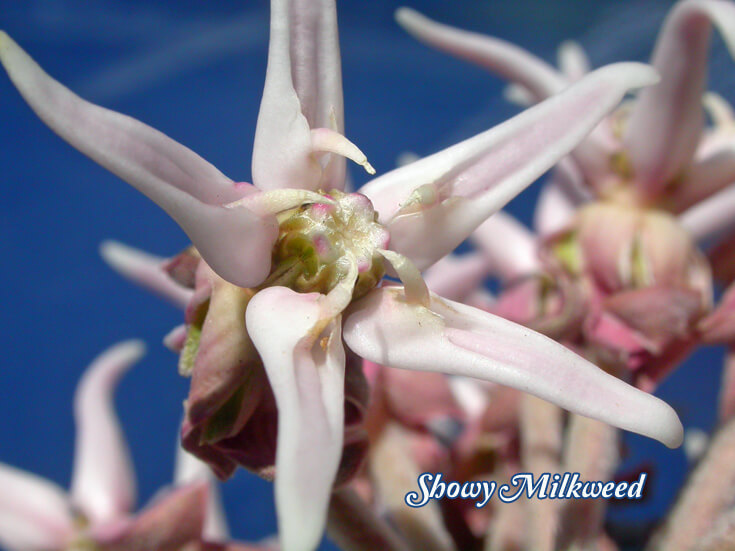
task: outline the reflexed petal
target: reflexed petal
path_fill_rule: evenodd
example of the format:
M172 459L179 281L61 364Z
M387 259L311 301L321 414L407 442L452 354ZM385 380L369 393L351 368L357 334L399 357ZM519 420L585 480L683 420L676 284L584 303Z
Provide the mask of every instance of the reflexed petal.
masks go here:
M735 212L735 185L732 185L694 205L679 215L678 221L700 244L712 238L735 229L735 216L731 213Z
M590 63L583 49L579 43L571 40L567 40L561 44L558 50L558 64L561 71L570 81L577 81L590 71Z
M588 183L585 179L580 168L573 158L569 157L565 157L560 160L554 168L552 175L552 182L560 186L575 204L579 204L585 202L593 200L594 196L593 191L587 187ZM600 129L599 125L596 131Z
M323 170L313 155L311 129L327 128L343 134L343 109L339 50L335 4L333 0L273 0L271 4L271 20L268 65L256 132L252 168L254 182L261 189L289 188L318 189L342 189L344 185L344 159L338 155L331 155Z
M471 237L471 242L484 253L489 263L489 272L505 281L534 272L539 268L539 262L536 251L536 240L533 234L524 226L509 214L502 211L496 213L478 227Z
M488 274L488 262L481 253L471 253L462 255L447 255L430 267L423 276L428 289L436 294L449 299L461 301L468 294L481 286L483 281Z
M77 435L71 489L71 499L84 513L96 522L113 521L133 509L135 499L135 479L128 448L115 413L113 400L115 388L121 376L144 355L145 347L141 341L125 341L109 349L96 359L86 371L77 388L74 407Z
M72 535L73 521L67 498L63 490L49 481L0 463L0 540L0 545L11 551L45 550L63 548L68 538Z
M536 101L542 100L559 92L569 83L566 77L544 61L521 49L507 42L487 36L454 28L434 21L409 8L397 9L395 16L398 23L408 32L419 40L446 52L494 71L507 80L521 85L532 94Z
M176 486L182 486L198 482L206 482L209 486L205 523L202 533L203 538L208 541L226 541L229 537L229 532L219 491L211 468L205 463L183 449L179 443L177 447L174 479Z
M140 514L128 521L100 527L92 532L92 538L102 551L182 551L187 545L201 541L207 502L208 485L204 483L194 483L173 490L158 498Z
M192 291L180 285L163 269L167 260L112 240L106 240L100 246L100 253L103 258L112 268L123 276L170 301L183 310L191 299Z
M633 165L637 181L648 196L655 195L691 161L699 141L704 121L702 98L706 83L708 51L712 24L720 31L731 53L735 56L735 5L721 0L687 0L678 3L669 14L660 33L652 59L652 64L661 76L660 83L642 92L635 103L628 122L624 138L626 149Z
M186 324L181 324L170 331L163 339L163 343L168 349L177 354L181 353L186 343L188 330Z
M540 193L534 213L534 227L540 236L546 236L564 229L573 219L576 210L576 206L574 201L564 189L556 181L552 181L544 185Z
M345 353L341 344L339 316L331 320L325 317L319 293L300 294L283 287L271 287L257 293L251 301L246 313L248 330L263 360L278 405L278 429L275 490L282 548L292 551L315 549L320 542L326 521L328 505L342 451L344 416L344 381Z
M227 209L220 206L254 192L252 186L237 185L193 152L150 127L131 118L86 102L47 75L33 60L4 33L0 32L0 60L19 91L39 117L53 130L74 147L146 195L170 215L187 234L204 258L222 277L242 286L258 285L269 272L271 247L277 236L277 224L274 218L258 216L243 209Z
M735 148L718 150L708 157L696 161L689 167L682 180L675 188L670 191L664 199L665 205L675 212L680 212L707 199L735 182Z
M657 439L671 447L681 445L683 430L675 412L661 400L634 388L600 369L549 338L503 319L461 304L432 296L431 310L406 302L401 287L386 287L374 291L349 308L344 325L344 340L353 351L368 360L398 368L446 372L496 382L528 392L571 411Z
M425 269L457 246L487 218L502 207L575 147L584 137L620 100L628 90L655 82L655 76L650 68L639 64L617 64L595 71L566 90L497 127L435 154L393 171L369 183L360 190L372 201L391 234L391 248L413 260L420 269Z

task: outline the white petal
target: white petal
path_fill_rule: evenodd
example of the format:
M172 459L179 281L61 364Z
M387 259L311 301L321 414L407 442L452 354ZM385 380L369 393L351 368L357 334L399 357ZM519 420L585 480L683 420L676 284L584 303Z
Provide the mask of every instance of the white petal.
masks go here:
M659 84L643 91L635 103L629 118L624 138L626 149L631 159L637 180L647 194L652 195L658 192L689 163L699 142L704 121L704 114L701 103L706 84L707 62L712 22L719 29L732 55L735 55L735 7L732 3L718 0L686 0L676 4L668 16L660 33L652 58L652 64L662 77Z
M343 333L346 344L356 353L369 361L398 368L442 372L473 377L498 383L530 393L570 411L600 420L609 424L657 439L671 447L681 445L683 429L674 410L657 398L639 390L610 375L549 338L514 323L464 305L432 296L431 309L406 303L401 287L385 287L373 291L347 310Z
M88 367L77 388L74 407L77 436L71 488L71 498L74 504L96 523L115 520L130 512L135 504L136 484L129 452L114 409L114 390L121 376L144 355L145 347L141 341L125 341L110 348L101 355Z
M0 464L0 540L0 544L9 551L39 551L63 548L68 539L72 534L73 522L67 497L64 491L54 483L4 464Z
M254 286L263 281L270 269L271 247L277 236L277 223L273 217L260 217L243 209L225 209L218 205L234 201L254 191L252 186L236 185L210 164L191 151L152 128L131 118L86 102L47 75L33 60L4 33L0 32L0 60L21 94L41 119L67 142L153 200L171 216L187 234L204 258L222 277L242 286Z
M393 171L369 183L360 190L372 201L391 234L391 249L408 256L422 271L455 248L477 227L572 150L619 101L628 90L655 82L655 75L648 66L627 63L609 66L592 73L564 91L497 127L440 152Z
M491 37L458 29L433 21L414 10L405 7L397 10L395 16L398 23L408 32L419 40L441 50L489 69L511 82L522 85L538 101L560 92L568 83L567 78L553 67L537 57L510 43Z
M677 187L669 193L666 199L667 206L675 212L680 212L685 209L703 201L735 182L735 147L721 148L705 158L694 161L685 174Z
M191 298L193 291L182 286L172 279L162 268L167 260L112 240L108 240L101 243L100 248L100 253L102 257L112 268L123 276L170 301L181 309L185 309Z
M680 224L700 243L704 242L735 229L735 218L733 214L735 210L735 185L732 185L711 196L680 214L678 218Z
M543 187L539 195L534 213L534 227L540 236L547 236L563 229L572 221L576 210L575 202L557 182L552 180Z
M484 222L471 235L471 242L482 251L488 260L490 273L505 281L533 273L539 269L539 262L536 249L536 238L529 230L509 214L499 211Z
M252 168L254 182L261 189L289 188L318 189L342 189L344 185L344 159L338 155L332 155L323 170L313 155L311 128L328 128L341 134L344 133L341 76L335 0L272 0L270 38L266 80L257 123Z
M579 43L571 40L567 40L561 44L558 50L558 62L561 72L571 81L577 81L590 71L590 63L583 49Z
M319 544L325 527L328 505L342 451L344 415L344 377L345 357L340 335L340 317L325 319L320 295L316 293L300 294L283 287L271 287L257 293L248 306L246 316L248 331L263 361L278 406L278 425L275 489L281 547L290 551L312 551Z

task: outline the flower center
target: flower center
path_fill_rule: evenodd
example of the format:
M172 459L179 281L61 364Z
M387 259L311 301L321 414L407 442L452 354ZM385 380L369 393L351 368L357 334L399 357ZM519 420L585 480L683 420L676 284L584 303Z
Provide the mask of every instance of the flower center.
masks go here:
M390 233L377 220L377 215L368 197L358 193L346 193L333 190L327 193L319 193L329 201L308 203L278 214L280 233L273 250L271 274L260 288L278 285L288 287L298 292L316 292L327 294L356 266L358 275L352 298L359 298L376 286L384 274L383 257L377 250L387 248Z

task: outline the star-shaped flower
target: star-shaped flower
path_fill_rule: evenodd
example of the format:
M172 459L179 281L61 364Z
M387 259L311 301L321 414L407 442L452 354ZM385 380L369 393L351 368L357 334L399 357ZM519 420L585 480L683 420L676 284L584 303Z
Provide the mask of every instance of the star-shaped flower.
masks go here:
M452 251L479 225L573 149L630 90L656 82L655 72L641 64L620 64L595 71L559 94L508 122L429 157L371 181L358 193L344 193L344 155L369 168L364 155L344 137L335 3L273 0L267 75L255 137L252 172L255 185L235 183L191 151L141 123L86 102L47 76L7 35L0 35L0 59L16 86L37 114L68 142L151 198L178 222L196 246L195 269L184 269L186 283L196 289L187 308L187 333L181 366L192 371L198 390L210 386L218 410L199 409L194 424L224 438L253 414L248 392L263 369L275 399L278 414L275 489L282 546L285 550L314 549L321 538L332 487L339 467L345 431L345 365L350 354L396 368L445 372L494 381L530 392L570 410L659 439L670 446L679 446L683 431L674 410L656 398L632 388L544 336L491 315L430 293L419 273ZM403 285L377 286L385 269L401 278ZM239 457L258 435L248 435L230 457ZM239 387L231 384L233 373L242 377ZM218 424L201 424L216 417Z

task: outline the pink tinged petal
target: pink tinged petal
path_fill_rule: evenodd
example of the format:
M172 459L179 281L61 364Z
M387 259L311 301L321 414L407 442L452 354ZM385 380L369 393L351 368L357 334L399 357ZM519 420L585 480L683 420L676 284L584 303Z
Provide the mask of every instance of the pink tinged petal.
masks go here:
M560 160L554 168L551 181L560 187L575 205L590 201L594 198L593 190L589 189L586 181L579 165L572 157L565 157Z
M205 521L201 536L207 541L220 542L229 539L229 531L220 494L213 472L207 464L183 449L180 444L177 446L174 481L177 486L183 486L199 482L203 482L209 485Z
M137 189L156 203L180 225L205 259L222 276L241 286L254 286L261 282L269 273L271 247L277 236L277 221L271 217L260 217L243 209L226 209L219 205L234 201L252 192L252 187L238 186L193 152L150 127L131 118L86 102L47 75L11 38L2 32L0 36L0 60L19 91L39 117L53 130L71 145Z
M306 1L302 0L273 0L271 4L271 23L267 73L256 130L252 168L254 182L261 189L293 188L316 189L342 189L344 185L344 161L340 155L332 155L323 167L316 161L311 133L312 128L327 128L340 134L344 132L341 75L335 4L333 0Z
M129 452L114 409L113 397L115 388L120 378L146 352L142 341L125 341L109 349L96 359L87 370L79 383L75 397L74 409L77 434L71 489L71 498L74 504L95 522L111 521L129 512L134 507L136 490L135 479Z
M161 496L136 517L125 522L95 528L91 534L100 551L180 551L188 545L201 541L209 487L206 483L193 483L173 490Z
M326 521L328 505L342 451L344 416L344 376L345 356L340 337L340 317L325 316L324 297L316 293L300 294L283 287L271 287L257 293L251 301L246 314L248 330L262 358L275 396L278 409L278 425L275 492L282 548L292 551L315 549L320 542Z
M447 255L430 267L423 275L424 279L429 290L443 297L460 301L470 293L482 285L483 281L488 274L488 264L482 253L470 253L461 255Z
M505 100L520 107L526 108L536 103L534 96L531 92L521 85L515 84L510 84L503 89L503 96Z
M67 497L61 488L49 481L6 465L0 463L0 540L0 544L9 551L47 550L63 548L72 535L73 527L73 520Z
M556 181L552 181L542 187L534 213L534 227L540 236L546 236L565 229L573 219L576 211L576 206L574 200Z
M731 184L735 183L735 148L718 150L708 157L695 161L689 168L678 185L668 193L664 200L667 207L674 212L680 212L716 194Z
M536 240L534 235L524 226L509 214L499 211L479 226L471 236L472 243L482 251L488 260L490 273L506 281L537 271L540 267L536 249Z
M163 339L163 343L168 349L177 354L182 351L186 343L188 329L186 325L182 324L171 330Z
M165 271L166 259L149 254L145 252L112 240L102 242L100 246L100 253L105 262L124 277L159 295L168 300L183 310L191 299L193 291L182 286L178 283Z
M590 62L580 44L572 40L567 40L560 45L557 53L558 57L558 64L561 71L571 82L576 81L582 78L586 74L590 72Z
M406 302L401 287L386 287L374 291L349 308L344 327L344 341L354 352L371 361L399 368L446 372L495 382L528 392L570 411L657 439L670 447L680 446L683 436L683 429L674 410L659 399L636 389L600 369L549 338L508 321L464 305L433 296L430 309Z
M619 101L628 90L655 82L655 76L651 69L643 65L626 63L609 66L594 72L559 94L530 109L499 126L435 154L393 171L367 184L361 191L371 199L391 235L391 248L408 257L423 270L455 248L482 223L572 150Z
M433 438L422 444L429 449L412 449L412 444L421 444L422 435L416 435L395 422L389 422L372 445L369 464L371 479L379 496L380 503L385 508L391 523L397 526L411 548L426 551L455 551L456 547L444 521L439 502L429 502L426 506L417 508L407 507L405 500L407 495L416 489L416 481L422 472L446 466L446 457L443 462L429 461L430 465L428 469L416 455L430 457L441 454L441 449Z
M650 196L656 194L691 161L703 130L704 116L701 102L706 83L707 59L712 23L720 30L731 53L735 56L735 5L722 0L687 0L678 3L669 14L660 33L651 63L662 77L660 83L642 92L635 103L628 122L624 138L625 147L633 166L636 178L643 192Z
M731 231L735 228L735 218L732 214L735 210L735 185L732 185L694 205L679 215L678 221L693 237L697 242L701 243Z
M487 36L454 28L434 21L409 8L397 9L395 16L398 23L415 38L433 47L491 70L505 79L518 84L531 93L535 101L542 100L557 93L567 86L568 82L565 76L544 61L521 49L507 42Z

